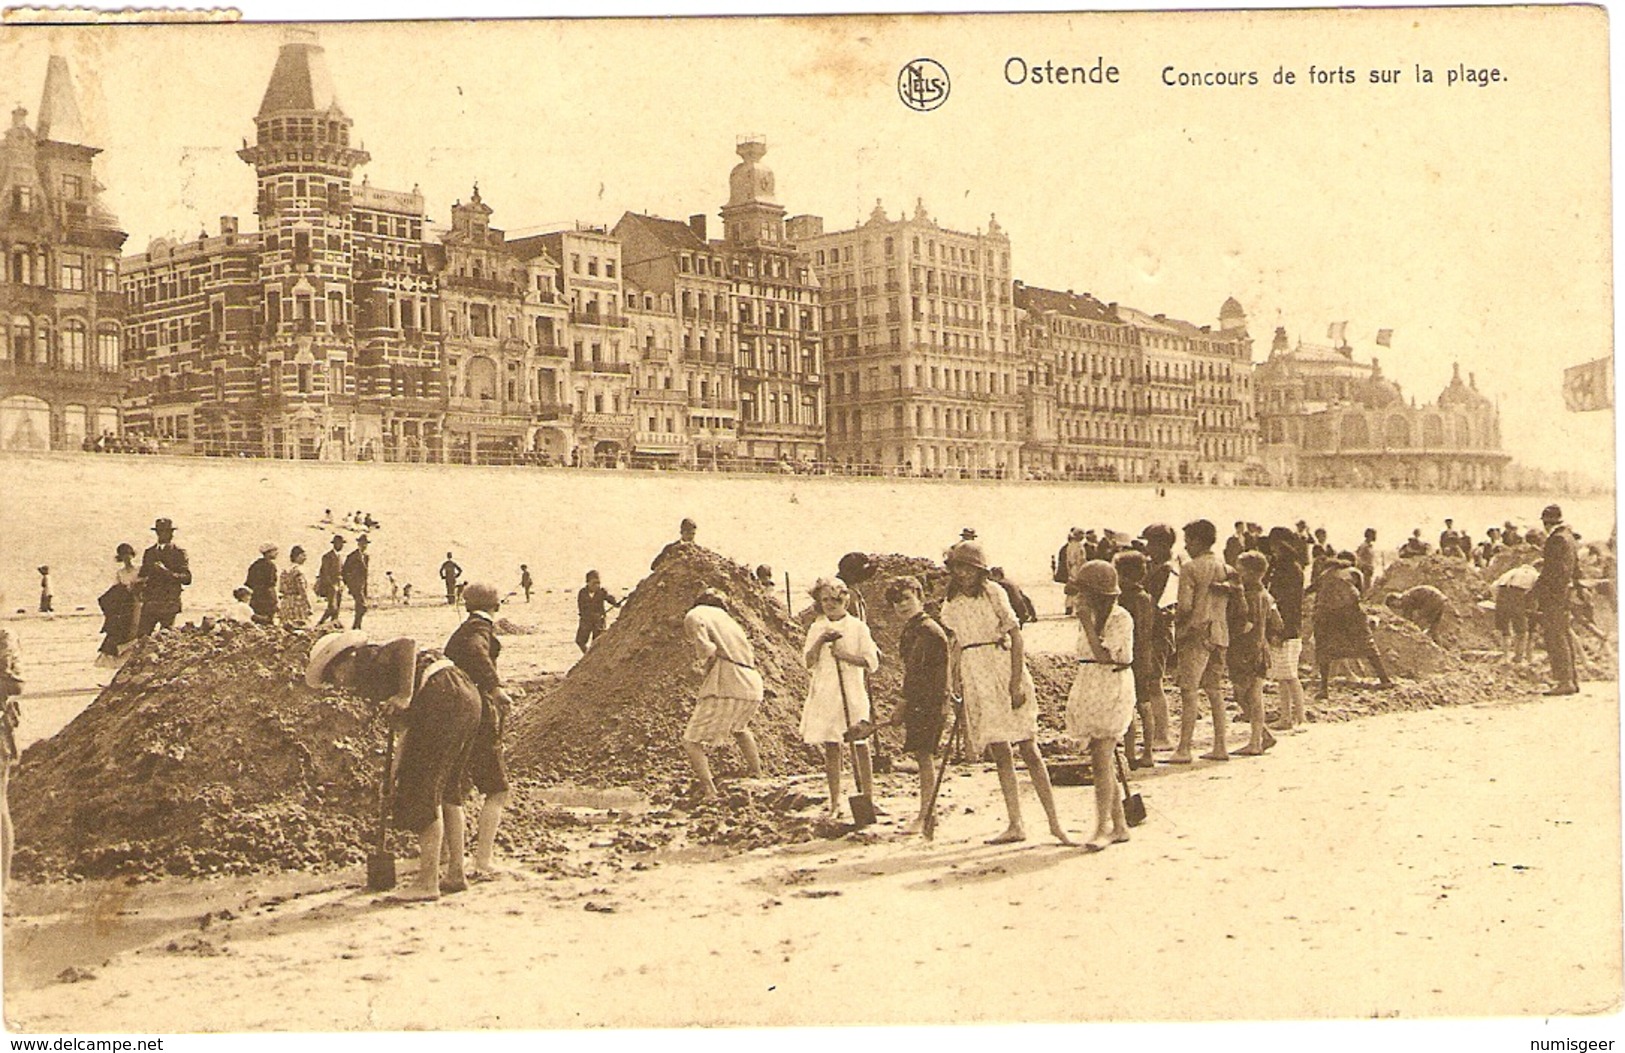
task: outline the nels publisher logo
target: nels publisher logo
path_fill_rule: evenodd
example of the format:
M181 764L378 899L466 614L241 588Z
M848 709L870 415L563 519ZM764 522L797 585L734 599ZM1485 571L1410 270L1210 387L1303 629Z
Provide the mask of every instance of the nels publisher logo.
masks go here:
M898 94L905 105L917 111L926 112L940 107L947 100L950 90L949 72L939 62L928 58L920 58L907 63L901 70L898 79Z

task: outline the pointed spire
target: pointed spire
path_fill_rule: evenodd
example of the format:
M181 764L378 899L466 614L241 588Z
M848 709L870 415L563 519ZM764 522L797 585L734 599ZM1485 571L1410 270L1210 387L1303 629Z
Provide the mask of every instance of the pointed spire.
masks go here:
M282 112L332 112L343 116L325 60L325 53L312 30L290 29L287 41L283 43L257 115L261 119Z
M66 60L62 55L52 55L49 60L37 126L38 139L71 144L84 145L85 133L81 116Z

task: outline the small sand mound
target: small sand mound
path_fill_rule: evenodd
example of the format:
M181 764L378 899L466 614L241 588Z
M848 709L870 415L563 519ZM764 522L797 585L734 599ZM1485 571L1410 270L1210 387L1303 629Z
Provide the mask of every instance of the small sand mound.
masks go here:
M679 739L695 704L699 678L682 627L684 616L702 587L719 588L751 641L769 696L753 723L765 771L773 775L812 770L812 757L804 751L798 732L801 704L809 682L800 655L802 635L767 589L760 587L746 568L700 546L675 551L628 596L618 617L568 675L513 723L509 739L509 765L544 779L668 790L689 776ZM723 774L742 771L735 749L713 751L713 765Z
M123 873L195 875L350 864L364 859L377 816L376 792L383 745L382 725L374 720L372 706L334 691L312 692L301 679L313 634L223 622L211 630L191 629L162 633L142 642L106 690L60 733L25 750L10 796L19 837L15 869L25 877L67 874L94 877Z

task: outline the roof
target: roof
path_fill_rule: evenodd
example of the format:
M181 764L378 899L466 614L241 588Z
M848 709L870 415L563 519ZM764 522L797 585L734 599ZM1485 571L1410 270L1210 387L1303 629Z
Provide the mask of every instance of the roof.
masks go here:
M37 126L37 139L72 144L84 145L85 131L66 60L59 55L52 55L49 59Z
M668 248L702 252L711 252L710 246L695 233L685 222L630 211L623 214L617 228L624 224L630 224L638 227Z
M287 112L337 112L342 114L327 67L324 48L310 40L295 40L282 45L257 116L262 119L275 114Z
M1056 313L1092 321L1121 322L1111 307L1087 293L1077 294L1070 291L1064 292L1017 284L1014 290L1014 301L1016 306L1033 314Z

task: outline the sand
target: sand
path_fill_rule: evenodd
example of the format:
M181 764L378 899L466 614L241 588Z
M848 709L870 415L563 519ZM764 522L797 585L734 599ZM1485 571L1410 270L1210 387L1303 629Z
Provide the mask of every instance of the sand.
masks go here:
M934 847L887 833L695 863L650 857L642 870L501 878L434 905L393 907L344 884L295 896L245 896L226 917L83 966L93 979L23 986L8 976L6 1023L17 1030L201 1031L961 1022L1590 1014L1617 1008L1620 992L1617 698L1611 685L1590 685L1577 697L1394 714L1310 729L1260 759L1160 772L1140 783L1152 816L1130 842L1094 856L1036 841L1009 848L982 844L999 823L993 776L977 768L950 777L950 807ZM1060 789L1061 811L1074 828L1090 821L1089 789ZM35 919L10 918L8 941L27 934ZM907 805L896 790L881 800L895 815ZM1578 737L1551 734L1554 727L1590 729ZM1093 967L1102 950L1115 968Z

